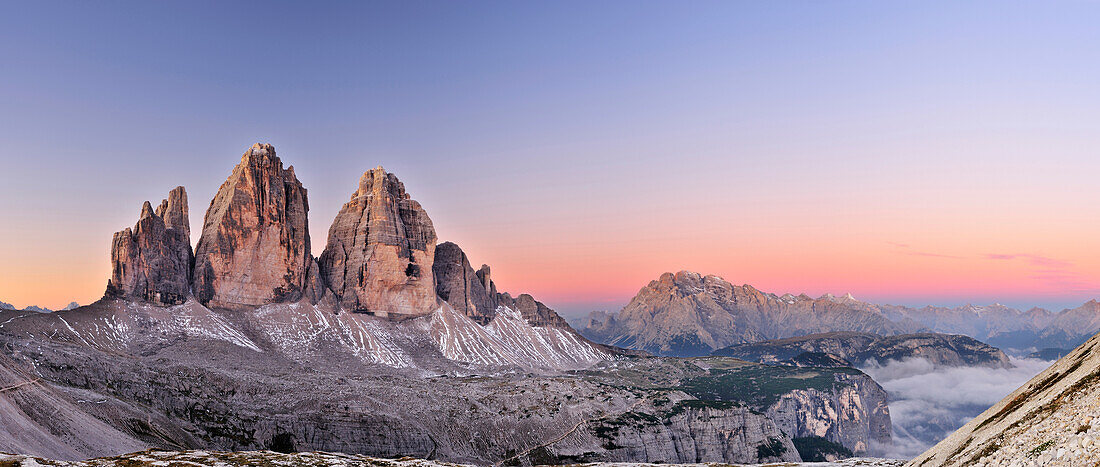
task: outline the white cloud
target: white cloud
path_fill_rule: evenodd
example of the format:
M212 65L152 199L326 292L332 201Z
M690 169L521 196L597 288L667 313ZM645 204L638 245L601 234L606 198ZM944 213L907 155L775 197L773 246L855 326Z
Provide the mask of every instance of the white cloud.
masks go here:
M980 367L937 367L924 359L908 359L901 361L891 361L884 365L869 361L862 369L889 392L889 403L893 428L894 445L881 447L884 456L902 458L913 458L1000 400L1049 366L1053 362L1030 359L1012 359L1015 368L999 369Z

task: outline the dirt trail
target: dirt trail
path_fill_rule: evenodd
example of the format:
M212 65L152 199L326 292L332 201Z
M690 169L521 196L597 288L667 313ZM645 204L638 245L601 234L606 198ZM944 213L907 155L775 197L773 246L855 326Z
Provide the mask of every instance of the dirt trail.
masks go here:
M499 467L511 460L524 458L532 452L538 449L548 447L561 441L573 433L586 423L607 418L609 416L604 414L597 417L582 420L578 422L565 432L559 436L548 442L531 447L517 454L493 464L494 467ZM647 400L647 397L642 397L626 410L618 414L631 412Z
M22 382L22 383L11 386L0 388L0 393L10 391L21 387L39 382L42 378L36 378L31 380Z

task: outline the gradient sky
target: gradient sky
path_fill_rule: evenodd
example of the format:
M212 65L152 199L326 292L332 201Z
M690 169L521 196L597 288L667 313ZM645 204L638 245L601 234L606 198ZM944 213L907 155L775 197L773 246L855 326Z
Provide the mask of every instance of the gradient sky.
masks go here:
M1060 309L1100 296L1100 27L1100 4L1027 2L306 2L4 2L0 8L0 301L55 307L98 299L108 279L111 234L135 222L143 200L159 201L175 185L187 186L195 243L205 208L244 150L254 142L271 142L308 189L314 253L323 250L328 226L364 170L381 164L398 175L434 221L440 239L460 243L475 264L489 263L502 290L531 293L565 314L622 307L637 290L664 271L695 270L778 293L846 293L871 301L917 305L995 302Z

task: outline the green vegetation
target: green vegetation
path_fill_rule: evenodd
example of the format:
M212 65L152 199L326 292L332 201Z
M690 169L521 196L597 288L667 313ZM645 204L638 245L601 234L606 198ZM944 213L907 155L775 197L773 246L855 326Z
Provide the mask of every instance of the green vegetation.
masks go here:
M740 403L731 401L720 401L698 400L683 400L676 403L669 410L665 411L662 415L664 419L668 419L674 416L682 413L689 409L700 409L711 408L719 410L727 410L731 408L743 406Z
M1029 457L1036 457L1046 450L1053 446L1056 443L1052 440L1049 440L1043 443L1042 443L1029 451L1028 454Z
M726 370L712 369L709 374L687 379L677 388L702 400L743 401L754 406L765 407L771 406L783 395L795 390L814 389L825 392L831 391L838 382L836 374L861 374L858 370L847 368L818 368L808 369L762 365L747 365L736 369Z
M658 425L662 423L663 418L647 413L634 411L630 411L618 415L612 418L607 418L598 420L599 423L595 425L593 430L596 436L609 442L614 439L621 427L629 426L639 428Z
M783 444L781 439L773 437L771 437L764 443L757 446L757 456L758 460L763 460L769 458L777 458L788 451L787 449Z
M841 459L850 457L854 454L849 449L840 444L828 440L822 437L812 436L812 437L792 438L795 447L803 461L808 462L823 462L831 460L827 458L831 456L835 459Z

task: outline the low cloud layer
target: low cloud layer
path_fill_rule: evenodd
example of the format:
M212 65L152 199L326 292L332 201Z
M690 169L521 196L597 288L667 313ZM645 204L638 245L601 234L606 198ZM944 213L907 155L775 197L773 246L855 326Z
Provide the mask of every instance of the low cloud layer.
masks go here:
M1014 369L997 369L981 367L936 367L925 359L910 359L902 361L891 361L884 365L870 362L862 369L888 391L893 433L894 445L882 447L885 457L912 458L924 451L1016 389L1049 366L1053 362L1031 359L1013 359Z

